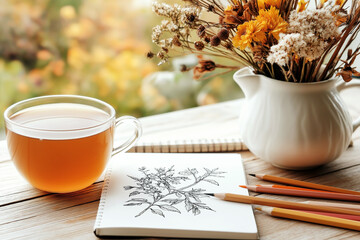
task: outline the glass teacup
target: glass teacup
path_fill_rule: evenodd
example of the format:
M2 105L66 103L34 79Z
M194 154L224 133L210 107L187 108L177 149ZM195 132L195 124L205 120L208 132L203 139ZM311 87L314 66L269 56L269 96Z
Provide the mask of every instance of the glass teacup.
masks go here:
M100 177L111 155L128 150L137 140L141 136L142 130L140 123L135 117L125 116L115 119L115 109L108 104L94 98L72 95L50 95L21 101L9 107L4 113L8 148L12 159L19 172L35 187L44 191L62 193L80 190L90 185ZM115 126L129 122L134 128L133 133L119 146L113 148Z

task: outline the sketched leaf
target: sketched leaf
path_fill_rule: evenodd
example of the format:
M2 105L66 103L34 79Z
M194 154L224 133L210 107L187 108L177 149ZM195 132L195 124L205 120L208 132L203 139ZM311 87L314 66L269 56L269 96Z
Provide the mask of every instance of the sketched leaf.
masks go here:
M175 195L179 198L183 197L181 196L183 195L178 192L176 192Z
M129 190L135 187L132 186L125 186L123 187L125 190Z
M196 207L195 206L192 210L192 212L195 216L200 214L202 212Z
M217 181L210 179L204 179L204 181L208 182L215 185L219 186L219 183Z
M190 196L198 202L202 202L201 201L197 195L195 194L190 194Z
M165 200L161 200L161 202L166 202L172 204L170 205L174 205L180 203L184 201L184 199L163 199Z
M204 170L208 173L210 173L213 172L209 169L204 167Z
M138 191L133 191L135 192L131 192L129 195L129 197L140 194L140 192Z
M189 202L187 198L185 201L185 208L188 212L192 210L193 209L193 205L190 201Z
M205 205L198 205L197 207L208 210L215 211L209 207Z
M123 205L125 206L135 206L142 205L142 203L140 202L136 203L129 203Z
M159 205L159 207L163 210L165 210L175 212L181 213L180 210L179 211L176 207L169 205Z
M154 199L157 200L161 199L162 197L162 195L157 192L156 191L153 195Z
M150 208L151 212L155 214L159 215L163 217L165 217L162 211L157 209L154 209Z
M147 199L141 198L134 198L129 200L126 202L131 202L132 201L145 203L148 202Z
M203 192L207 191L204 189L198 188L196 189L192 189L192 192Z
M127 175L128 177L136 181L140 181L141 180L137 178L129 175Z

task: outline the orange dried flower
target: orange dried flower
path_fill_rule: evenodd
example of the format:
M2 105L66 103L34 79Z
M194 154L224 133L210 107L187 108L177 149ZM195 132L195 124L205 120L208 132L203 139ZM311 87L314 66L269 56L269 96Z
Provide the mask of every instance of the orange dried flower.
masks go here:
M261 9L267 9L271 7L272 6L278 8L279 10L281 6L282 0L258 0L258 8Z
M252 42L258 42L265 43L266 41L265 28L264 24L258 21L250 21L238 26L238 30L235 37L233 39L233 44L235 47L239 47L243 51L246 47L250 47Z
M335 0L335 5L343 6L342 5L344 4L345 0ZM321 6L325 4L323 3L325 3L329 0L321 0L320 3L321 1Z
M256 19L258 21L263 25L265 26L265 29L267 33L272 35L275 39L279 40L279 37L280 33L285 33L287 28L288 23L280 16L279 10L274 7L272 7L268 10L260 9L259 14Z
M307 2L304 0L300 0L298 3L298 7L297 12L302 12L306 9L309 2L308 0Z
M224 11L224 17L222 20L223 23L234 24L241 24L247 21L250 21L251 19L251 11L248 4L241 5L243 4L240 2L239 2L235 5L231 5L227 7Z
M345 0L336 0L335 2L335 6L336 5L342 6L344 4Z

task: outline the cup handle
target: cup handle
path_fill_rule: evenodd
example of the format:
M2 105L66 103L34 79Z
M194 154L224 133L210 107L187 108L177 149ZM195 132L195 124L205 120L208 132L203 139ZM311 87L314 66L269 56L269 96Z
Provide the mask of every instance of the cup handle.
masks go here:
M360 81L358 80L353 79L351 82L346 82L341 80L336 86L337 91L340 92L345 89L353 87L360 87ZM360 128L360 117L358 117L355 121L354 120L352 124L353 126L353 133L359 126Z
M121 152L126 151L131 148L133 144L135 144L137 140L141 137L142 133L142 129L140 121L134 117L130 116L122 116L124 117L117 118L115 122L115 129L116 131L116 127L126 122L130 122L134 127L134 132L132 136L126 141L120 145L116 147L113 148L112 152L112 156L113 156Z

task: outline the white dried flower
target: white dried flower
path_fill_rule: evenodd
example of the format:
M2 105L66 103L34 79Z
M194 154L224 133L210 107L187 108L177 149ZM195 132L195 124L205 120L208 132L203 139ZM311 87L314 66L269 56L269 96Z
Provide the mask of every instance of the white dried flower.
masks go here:
M289 61L292 54L301 52L306 46L306 42L304 40L302 35L298 33L294 33L290 34L280 34L280 38L278 44L271 47L269 56L267 57L268 62L272 63L276 63L281 66L285 66Z
M299 33L304 36L311 33L317 38L322 41L327 41L330 39L339 35L339 31L336 25L335 19L331 11L327 8L320 9L316 9L312 10L308 9L302 12L292 11L290 15L288 28L287 33Z
M163 47L167 47L171 46L167 43L168 41L167 39L166 44L163 40L159 40L161 39L161 35L165 32L178 32L178 26L176 25L172 22L168 20L162 20L161 25L158 25L153 28L152 33L152 41L156 44ZM172 39L169 40L172 41ZM165 45L167 46L164 46Z
M162 32L161 27L162 26L159 25L155 26L152 30L152 42L156 44L158 44L159 43Z
M169 39L164 39L160 40L158 45L162 47L167 48L172 47L173 43L173 38L167 38Z
M158 15L167 17L171 19L178 19L179 16L181 12L181 6L177 4L174 4L173 6L163 3L154 2L152 6L152 11L156 13Z
M182 7L178 4L174 4L173 6L163 3L154 2L152 6L152 9L156 14L160 16L164 16L170 18L172 22L176 25L189 26L187 27L193 26L196 21L198 21L198 20L200 16L201 8L193 6Z
M198 20L200 16L200 12L201 12L200 8L194 7L186 7L182 9L181 10L180 19L180 23L190 27L193 27Z
M320 9L312 10L308 9L302 12L292 11L290 15L288 28L286 34L281 34L277 45L271 46L270 53L267 59L270 63L276 63L282 66L287 65L292 54L295 54L299 57L307 58L313 60L321 57L328 46L329 42L340 34L332 13L334 6L330 6L331 3Z
M162 16L169 18L169 20L163 20L160 25L153 28L152 37L152 41L159 46L166 49L171 48L174 46L180 46L182 45L179 39L189 39L190 35L191 29L195 29L198 27L201 8L193 5L189 6L183 7L177 4L170 5L163 3L154 2L152 8L152 9L157 15ZM159 52L157 57L161 59L161 63L167 61L168 57L165 52ZM161 39L163 33L170 33L174 38Z

